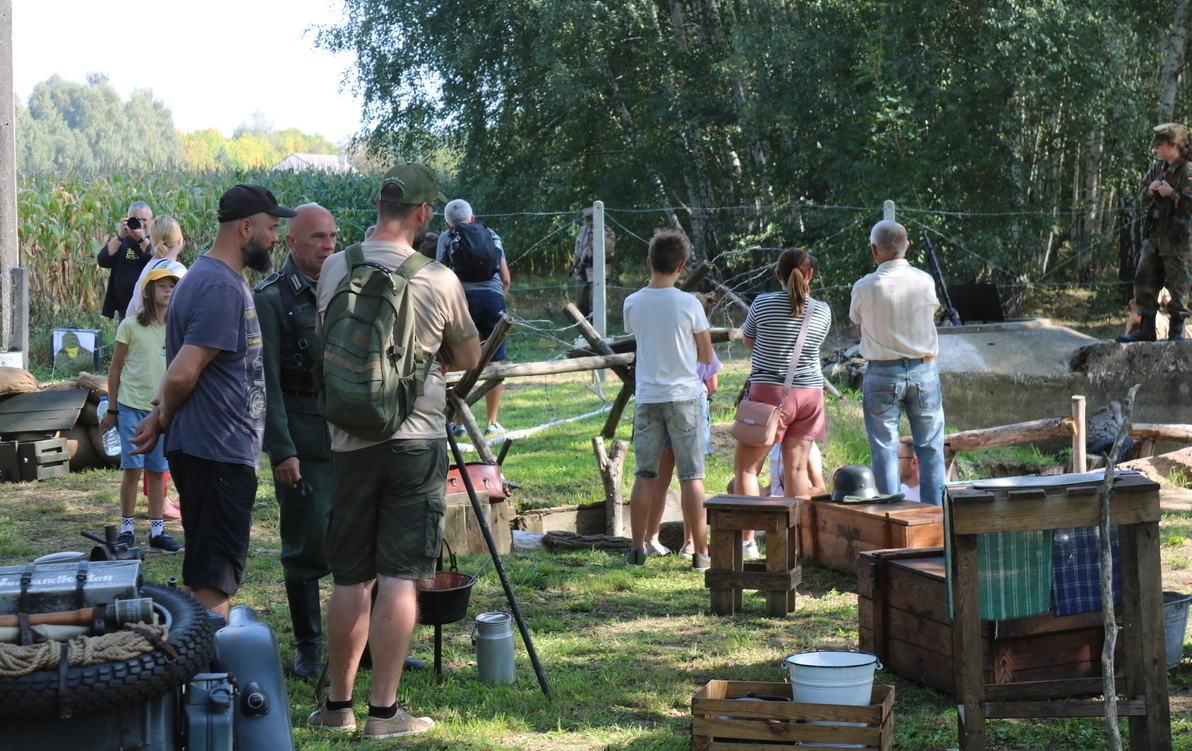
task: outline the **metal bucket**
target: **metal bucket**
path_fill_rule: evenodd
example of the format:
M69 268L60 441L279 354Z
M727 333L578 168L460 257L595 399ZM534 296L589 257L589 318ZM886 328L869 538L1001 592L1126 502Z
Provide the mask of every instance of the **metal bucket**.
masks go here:
M454 623L466 617L470 598L470 591L476 579L471 575L454 571L438 571L433 579L416 592L419 610L419 623L426 625L440 625Z
M870 704L875 669L882 667L877 657L870 653L841 651L814 651L790 655L782 661L789 671L794 702L803 703L865 706ZM841 747L858 747L854 744L809 743L802 742L800 746ZM837 723L822 721L812 721L808 724L837 725L864 725L864 723Z
M1192 601L1192 594L1186 594L1174 592L1164 592L1164 620L1167 667L1175 667L1181 662L1184 639L1189 612L1189 606Z

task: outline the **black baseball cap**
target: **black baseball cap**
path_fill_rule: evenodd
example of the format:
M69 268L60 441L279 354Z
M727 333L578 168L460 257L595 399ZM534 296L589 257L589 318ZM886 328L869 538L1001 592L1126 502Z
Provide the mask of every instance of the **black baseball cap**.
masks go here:
M226 191L220 198L218 219L219 223L231 222L264 212L278 217L289 218L296 216L296 212L279 204L273 194L262 186L254 184L239 184Z

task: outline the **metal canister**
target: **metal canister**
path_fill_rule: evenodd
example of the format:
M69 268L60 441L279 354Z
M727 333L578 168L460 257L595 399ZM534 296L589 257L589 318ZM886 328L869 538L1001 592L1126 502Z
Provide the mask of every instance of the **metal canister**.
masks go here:
M476 616L473 639L476 649L478 673L481 680L488 683L511 683L516 682L512 622L511 614L500 612L488 612Z

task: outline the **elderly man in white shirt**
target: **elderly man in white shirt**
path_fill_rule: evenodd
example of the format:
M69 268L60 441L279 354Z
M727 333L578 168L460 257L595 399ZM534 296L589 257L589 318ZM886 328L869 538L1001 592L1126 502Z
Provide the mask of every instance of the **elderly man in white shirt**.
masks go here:
M871 464L880 493L895 494L900 486L898 451L900 415L906 412L921 473L921 502L939 505L946 474L944 454L944 420L940 382L935 360L939 345L933 317L940 306L932 277L913 267L904 259L909 244L904 226L889 220L877 223L870 232L871 250L878 269L853 284L850 316L861 332L860 352L869 362L863 385L863 411L871 452Z

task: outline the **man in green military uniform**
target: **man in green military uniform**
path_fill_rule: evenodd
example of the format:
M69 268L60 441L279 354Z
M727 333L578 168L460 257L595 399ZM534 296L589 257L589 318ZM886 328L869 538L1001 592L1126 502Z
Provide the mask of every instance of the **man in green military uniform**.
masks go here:
M319 579L331 573L323 552L331 494L330 441L327 425L317 407L312 373L315 359L322 356L322 342L315 332L316 318L315 289L324 260L336 250L337 224L330 211L314 203L296 207L297 215L288 222L284 239L291 252L280 270L267 277L254 289L254 300L261 327L267 406L263 447L272 464L276 494L280 510L281 560L295 639L294 673L303 679L318 675L322 667L322 636Z
M1166 286L1172 297L1165 308L1170 321L1167 340L1184 340L1184 322L1188 315L1188 297L1192 282L1192 239L1189 235L1189 225L1192 221L1192 181L1189 174L1188 132L1183 124L1167 123L1155 127L1152 146L1158 159L1143 178L1141 194L1142 202L1149 205L1143 232L1144 246L1135 279L1135 297L1141 322L1137 333L1115 337L1120 342L1156 341L1156 317L1158 313L1160 292Z

